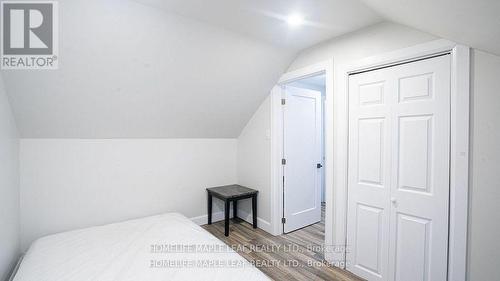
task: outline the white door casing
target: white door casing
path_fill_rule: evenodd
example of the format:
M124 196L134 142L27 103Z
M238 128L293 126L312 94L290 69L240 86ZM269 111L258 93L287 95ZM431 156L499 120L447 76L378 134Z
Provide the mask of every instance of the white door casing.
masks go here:
M349 76L349 137L347 251L346 255L347 269L368 280L447 280L449 186L450 132L450 71L451 65L450 54Z
M286 163L283 167L284 181L284 216L286 220L283 232L287 233L317 222L321 221L321 169L317 168L317 164L322 162L321 149L322 123L321 92L312 90L286 86L285 91L286 104L283 108L284 135L283 154Z

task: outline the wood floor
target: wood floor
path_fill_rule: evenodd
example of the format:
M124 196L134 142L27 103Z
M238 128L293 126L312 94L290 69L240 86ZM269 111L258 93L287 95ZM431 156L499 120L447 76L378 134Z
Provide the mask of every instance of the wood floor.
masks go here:
M274 236L260 229L253 229L251 224L241 220L231 220L229 237L224 237L224 222L222 221L207 225L201 226L205 229L230 246L238 246L238 248L245 246L246 251L239 251L239 254L256 265L262 271L272 279L289 281L294 280L331 280L354 281L363 280L346 271L329 265L324 261L322 249L324 244L324 206L322 209L322 220L318 223L298 230L291 233L278 236Z

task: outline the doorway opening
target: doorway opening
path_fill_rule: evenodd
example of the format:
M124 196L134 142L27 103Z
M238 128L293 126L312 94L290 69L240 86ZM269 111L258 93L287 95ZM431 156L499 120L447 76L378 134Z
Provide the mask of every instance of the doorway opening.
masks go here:
M284 234L295 232L294 235L305 235L315 233L311 236L318 237L317 241L309 241L314 244L324 245L326 195L325 197L325 121L324 111L326 88L326 76L324 71L316 74L297 79L281 85L282 89L282 101L283 139L282 152L283 194L282 223Z
M283 238L301 242L306 247L312 246L319 251L315 251L317 256L325 260L330 260L332 255L328 245L332 245L333 223L333 158L333 85L334 69L333 58L283 74L275 88L271 91L271 209L272 215L271 226L273 235L283 235Z

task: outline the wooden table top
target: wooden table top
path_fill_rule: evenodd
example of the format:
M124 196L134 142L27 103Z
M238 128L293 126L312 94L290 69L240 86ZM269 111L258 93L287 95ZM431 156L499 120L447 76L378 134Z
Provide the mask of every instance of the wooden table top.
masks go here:
M227 186L222 186L207 188L207 191L215 195L228 199L237 197L250 195L258 193L258 191L253 189L249 188L239 185L225 185Z

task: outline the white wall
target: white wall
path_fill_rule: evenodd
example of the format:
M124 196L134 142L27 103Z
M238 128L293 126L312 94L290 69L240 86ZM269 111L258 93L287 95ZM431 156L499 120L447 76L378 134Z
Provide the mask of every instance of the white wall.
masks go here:
M3 80L0 75L0 280L6 279L16 261L19 254L19 168L18 149L19 142L18 135L15 123L7 97L4 89Z
M232 139L132 139L98 140L22 139L20 144L21 178L21 249L26 249L34 239L48 234L166 212L179 212L188 217L194 217L207 215L205 187L237 183L236 159L237 141ZM220 207L215 205L214 212Z
M305 50L301 51L297 57L291 64L288 70L290 71L329 59L334 58L335 65L337 65L374 55L422 43L436 39L435 36L401 25L392 23L385 22L355 31L317 45Z
M469 280L498 280L500 273L500 244L499 240L500 234L500 123L500 57L474 50L472 53L471 70L472 83L471 88L471 106L472 110L471 131L472 136L471 141L472 152L471 157L471 177L469 219L469 266L468 270Z
M267 97L252 117L241 133L238 139L238 182L242 185L259 190L258 199L258 217L261 219L258 221L259 227L269 232L271 231L270 225L271 217L271 192L270 188L271 184L271 142L270 138L271 114L271 98ZM245 214L251 214L251 208L250 199L246 202L242 201L238 208L240 217ZM250 216L246 219L250 220Z

